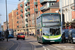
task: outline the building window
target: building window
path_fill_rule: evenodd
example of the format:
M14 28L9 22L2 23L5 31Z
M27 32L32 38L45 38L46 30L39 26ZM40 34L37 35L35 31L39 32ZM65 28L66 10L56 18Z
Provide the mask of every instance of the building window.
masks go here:
M33 19L32 21L32 25L36 24L35 23Z
M16 18L19 19L19 17Z
M19 21L16 22L19 23Z
M25 28L24 25L23 28Z
M19 28L19 26L16 27Z

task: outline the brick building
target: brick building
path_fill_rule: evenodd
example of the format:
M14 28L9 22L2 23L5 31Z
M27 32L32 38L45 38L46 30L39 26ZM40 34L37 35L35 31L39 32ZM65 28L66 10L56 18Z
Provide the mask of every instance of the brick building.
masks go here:
M14 31L15 36L17 34L15 33L24 32L25 32L25 26L24 13L24 2L25 1L21 0L18 5L17 9L16 10L12 10L11 14L10 12L9 15L9 29L13 29Z
M26 0L24 1L25 5L25 15L26 19L25 17L27 23L26 26L26 30L27 32L27 28L30 33L34 33L35 35L35 31L36 21L36 16L37 18L40 14L45 13L56 13L54 12L60 8L51 8L53 9L49 8L56 3L60 1L58 0L49 1L47 0Z
M17 30L15 31L20 32L25 32L25 26L24 13L24 1L20 1L18 5L16 14L17 16Z
M17 20L15 19L17 18L16 15L17 10L12 10L11 14L10 12L9 15L9 29L13 29L13 30L17 29L16 24Z

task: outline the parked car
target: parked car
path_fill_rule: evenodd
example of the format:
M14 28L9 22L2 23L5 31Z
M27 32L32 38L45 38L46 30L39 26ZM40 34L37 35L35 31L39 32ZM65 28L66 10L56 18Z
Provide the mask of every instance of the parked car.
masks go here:
M69 30L67 29L63 29L62 38L62 42L68 42L69 36Z
M0 40L4 40L4 38L2 34L2 31L0 31Z
M25 36L24 33L18 33L17 37L17 41L18 39L22 39L25 40Z
M70 29L69 34L69 42L74 43L75 43L75 29Z

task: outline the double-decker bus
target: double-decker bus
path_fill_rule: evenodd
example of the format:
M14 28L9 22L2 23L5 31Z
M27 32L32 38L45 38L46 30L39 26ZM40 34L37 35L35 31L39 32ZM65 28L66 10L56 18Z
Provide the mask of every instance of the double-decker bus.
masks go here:
M49 42L61 42L62 38L61 37L62 33L61 35L61 20L60 16L61 18L60 14L56 13L44 13L46 14L41 14L40 16L36 18L36 23L37 37L37 41L42 43Z

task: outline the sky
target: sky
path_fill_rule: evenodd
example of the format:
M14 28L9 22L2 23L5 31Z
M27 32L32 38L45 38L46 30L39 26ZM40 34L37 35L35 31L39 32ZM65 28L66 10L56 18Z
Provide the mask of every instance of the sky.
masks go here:
M6 19L6 9L5 4L5 0L0 0L0 19L2 26L4 21L5 23ZM7 16L11 11L16 9L19 2L19 0L7 0L7 14L8 12Z

